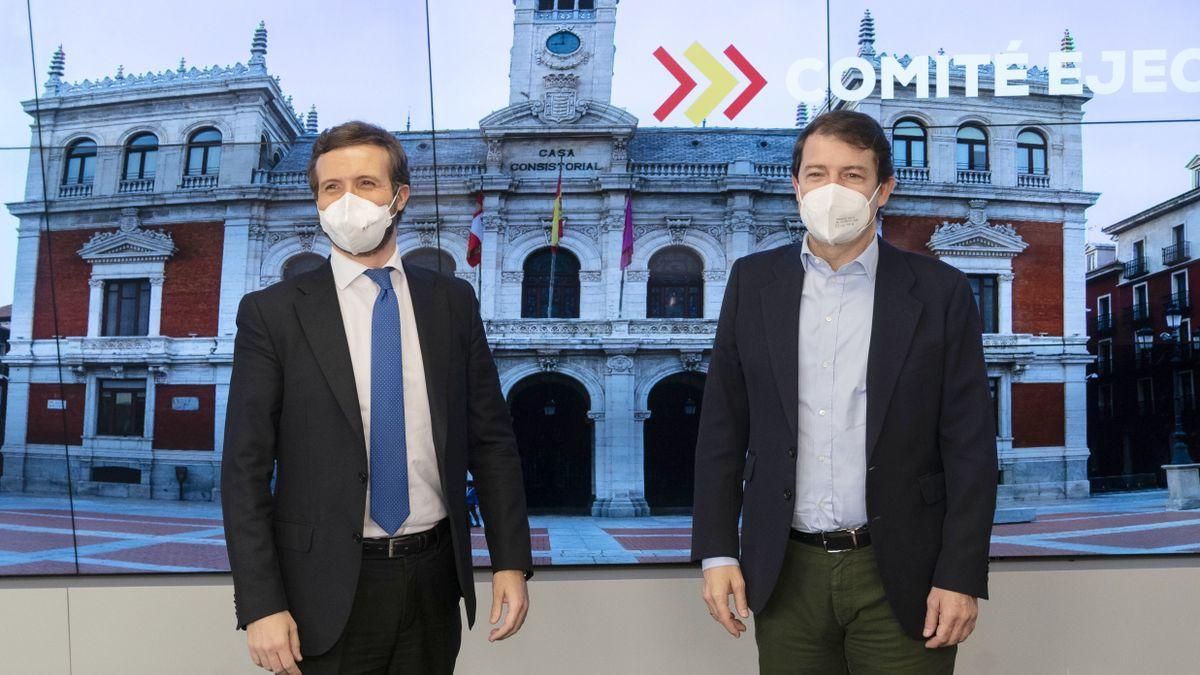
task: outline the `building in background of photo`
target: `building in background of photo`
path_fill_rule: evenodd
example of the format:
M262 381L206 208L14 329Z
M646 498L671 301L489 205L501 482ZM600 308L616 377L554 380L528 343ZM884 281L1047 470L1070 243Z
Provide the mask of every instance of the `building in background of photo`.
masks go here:
M1191 189L1102 229L1115 243L1088 244L1086 251L1088 336L1096 361L1088 380L1089 444L1093 453L1090 467L1093 489L1100 491L1167 486L1163 465L1172 464L1172 441L1177 427L1184 432L1189 448L1194 448L1200 439L1193 372L1200 366L1200 334L1193 331L1191 277L1200 272L1200 264L1189 238L1200 224L1200 155L1195 156L1185 166L1191 174Z
M473 128L436 133L437 167L430 132L396 132L411 158L413 194L400 227L399 245L407 261L452 273L474 284L519 441L531 511L616 516L688 512L691 503L693 452L708 360L729 268L742 255L798 242L804 234L788 172L797 128L646 127L611 98L617 0L515 0L509 100ZM221 441L237 308L241 295L313 268L331 252L316 218L305 170L319 126L315 108L298 117L266 68L266 31L258 28L248 65L67 84L63 54L56 54L41 102L51 234L43 232L39 157L32 153L25 200L8 206L20 220L8 427L1 489L61 494L67 487L68 462L77 493L176 499L203 499L217 499ZM992 70L980 68L978 97L967 98L963 68L951 69L950 98L916 98L913 86L897 88L895 98L815 102L814 109L853 107L877 118L892 138L899 186L881 215L881 233L899 246L943 259L968 273L983 317L986 356L997 420L1002 500L1087 496L1085 366L1090 361L1083 322L1085 211L1098 195L1082 191L1081 108L1091 95L1049 96L1045 71L1029 69L1030 96L994 98ZM467 237L482 193L482 260L476 268L467 264ZM858 54L878 65L874 23L868 14L860 26ZM560 245L549 247L550 220L560 177L564 218ZM54 335L60 335L65 396L59 398ZM621 265L627 212L634 237L632 257ZM770 297L750 311L775 312Z

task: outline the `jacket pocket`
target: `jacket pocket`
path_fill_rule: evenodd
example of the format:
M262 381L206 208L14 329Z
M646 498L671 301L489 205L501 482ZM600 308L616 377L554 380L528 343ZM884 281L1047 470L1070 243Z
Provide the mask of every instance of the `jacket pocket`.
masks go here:
M275 543L277 547L300 551L308 551L311 546L312 535L314 527L310 524L290 521L273 520L272 524Z
M746 458L742 480L745 482L749 482L753 474L756 456L754 452L749 452Z
M924 501L928 504L934 504L946 497L945 475L943 471L919 476L918 480Z

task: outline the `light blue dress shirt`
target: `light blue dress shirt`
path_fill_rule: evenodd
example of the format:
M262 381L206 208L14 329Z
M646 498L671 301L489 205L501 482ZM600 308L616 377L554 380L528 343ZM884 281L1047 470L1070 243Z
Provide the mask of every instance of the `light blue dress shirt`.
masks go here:
M855 528L866 523L866 378L879 247L877 234L859 256L834 271L828 263L810 250L807 235L800 251L805 272L799 317L797 476L792 528L812 532ZM703 569L738 563L734 558L716 557L703 560Z

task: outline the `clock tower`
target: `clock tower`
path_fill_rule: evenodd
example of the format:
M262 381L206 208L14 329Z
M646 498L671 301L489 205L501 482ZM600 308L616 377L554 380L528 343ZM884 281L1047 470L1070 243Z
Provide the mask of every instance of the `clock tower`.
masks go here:
M515 9L513 42L510 65L510 105L532 103L540 118L548 122L570 122L577 118L588 102L609 104L613 77L615 19L617 0L514 0Z

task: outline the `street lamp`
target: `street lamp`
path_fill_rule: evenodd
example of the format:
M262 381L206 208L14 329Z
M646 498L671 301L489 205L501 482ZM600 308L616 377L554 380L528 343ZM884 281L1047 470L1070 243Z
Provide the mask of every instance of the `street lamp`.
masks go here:
M1178 304L1172 303L1165 313L1167 325L1170 330L1170 338L1172 345L1172 355L1171 359L1174 396L1174 417L1175 425L1171 443L1171 465L1189 464L1192 462L1188 448L1187 438L1183 428L1182 419L1182 389L1178 374L1179 367L1182 365L1181 340L1179 329L1182 319L1182 312Z

